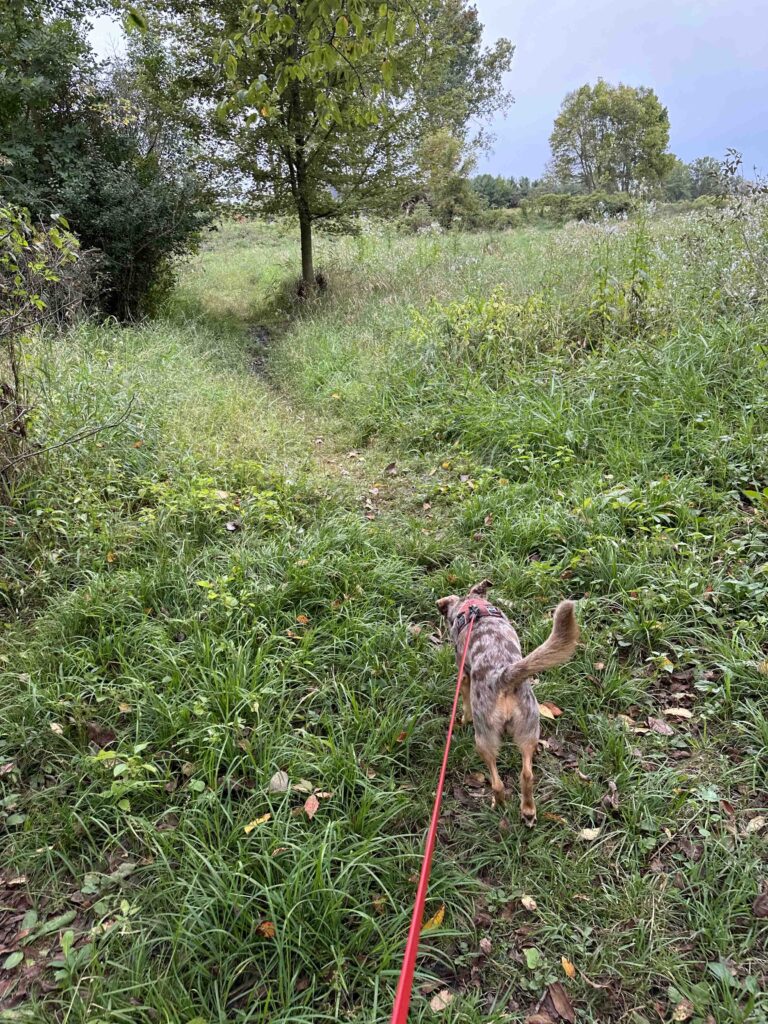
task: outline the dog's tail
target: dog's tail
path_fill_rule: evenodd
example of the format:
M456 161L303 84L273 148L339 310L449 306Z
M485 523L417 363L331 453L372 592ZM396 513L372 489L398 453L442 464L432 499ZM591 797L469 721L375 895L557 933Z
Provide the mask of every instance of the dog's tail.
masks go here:
M567 600L558 605L554 614L552 632L546 641L525 657L504 671L503 685L506 692L514 692L525 679L546 670L563 664L570 660L573 655L579 640L580 632L575 615L574 602Z

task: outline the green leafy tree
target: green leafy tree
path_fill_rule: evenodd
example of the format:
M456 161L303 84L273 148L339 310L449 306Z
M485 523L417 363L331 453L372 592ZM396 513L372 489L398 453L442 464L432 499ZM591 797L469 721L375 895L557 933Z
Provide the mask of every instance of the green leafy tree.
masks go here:
M512 48L505 39L483 49L477 10L463 0L398 0L383 3L366 0L322 0L243 3L239 0L151 0L157 23L185 62L184 77L200 102L217 107L220 150L240 175L256 208L263 212L296 214L299 224L304 288L314 289L313 226L319 220L349 215L361 210L395 210L417 181L419 146L427 136L444 128L464 140L470 123L483 117L506 101L501 78L511 62ZM215 46L219 66L212 65L208 55Z
M10 18L0 20L0 197L29 209L35 221L54 213L64 213L85 250L99 250L100 304L105 311L124 319L150 311L171 282L174 261L194 247L200 230L212 215L212 189L194 160L193 137L168 87L177 76L166 67L170 58L137 41L122 67L116 69L98 64L85 40L86 12L97 7L74 2L49 5L28 0L14 0Z
M474 166L474 156L467 154L461 140L446 130L441 130L426 138L419 149L418 160L428 204L438 223L447 230L456 222L475 219L481 208L480 201L469 179L469 174Z
M677 157L673 157L670 167L662 183L662 191L665 199L674 202L691 199L693 195L693 183L690 165L685 163Z
M669 120L667 112L652 89L619 84L615 87L600 79L594 86L586 85L566 96L550 137L554 171L562 182L577 180L586 191L631 191L642 185L659 183L668 172L673 158L667 151L669 139Z
M693 198L710 195L715 196L725 195L726 189L722 166L719 161L712 157L705 156L692 161L689 165L691 177L691 189Z

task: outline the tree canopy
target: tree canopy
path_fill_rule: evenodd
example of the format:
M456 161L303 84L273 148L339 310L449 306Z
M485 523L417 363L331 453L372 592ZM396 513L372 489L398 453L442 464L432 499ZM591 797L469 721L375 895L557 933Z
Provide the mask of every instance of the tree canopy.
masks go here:
M512 46L504 39L485 49L476 9L464 0L425 0L383 3L366 0L322 0L242 3L238 0L153 0L152 8L167 39L186 64L185 78L203 105L216 110L216 128L224 157L241 174L249 200L262 212L294 212L300 224L303 282L311 289L315 280L312 249L312 224L319 220L395 204L399 195L405 196L418 175L418 149L426 137L443 130L464 141L471 123L481 119L506 102L501 79L511 62Z
M660 182L670 169L673 158L667 151L669 139L669 120L667 111L652 89L621 84L615 87L600 79L594 86L587 84L565 97L550 138L555 174L563 181L577 181L588 191L634 191L641 185Z

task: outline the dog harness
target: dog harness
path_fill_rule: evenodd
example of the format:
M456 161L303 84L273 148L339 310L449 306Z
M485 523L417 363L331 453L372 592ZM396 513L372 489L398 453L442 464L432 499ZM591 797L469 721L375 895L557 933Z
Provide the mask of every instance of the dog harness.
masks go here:
M458 637L466 627L472 618L476 619L484 617L490 617L505 618L504 613L484 599L477 597L472 597L463 602L454 620L457 629L456 636Z

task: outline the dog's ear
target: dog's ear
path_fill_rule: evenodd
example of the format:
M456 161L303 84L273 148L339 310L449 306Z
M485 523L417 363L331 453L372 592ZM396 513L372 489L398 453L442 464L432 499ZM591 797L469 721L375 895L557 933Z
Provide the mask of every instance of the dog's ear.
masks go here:
M437 600L436 605L440 612L444 617L448 617L449 611L459 599L456 595L450 595Z
M469 592L470 595L476 595L482 597L484 597L486 593L493 585L492 581L486 578L472 587Z

